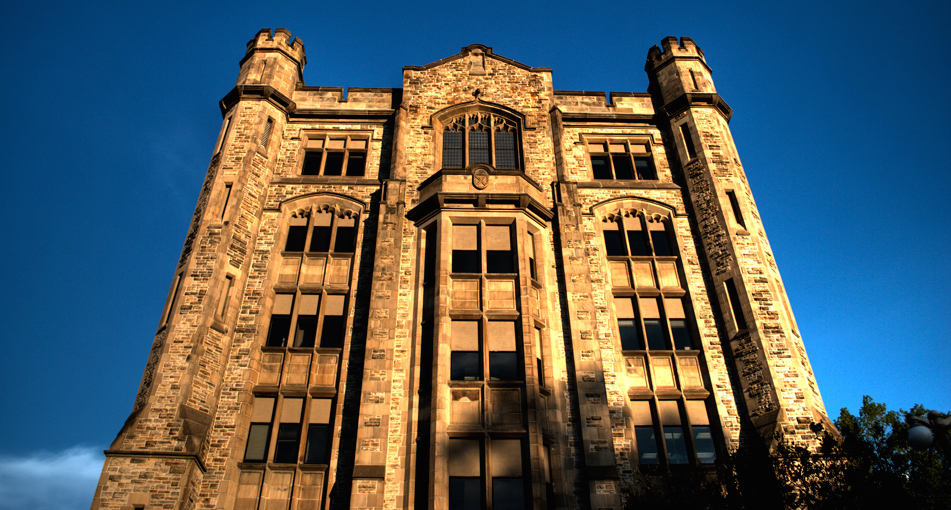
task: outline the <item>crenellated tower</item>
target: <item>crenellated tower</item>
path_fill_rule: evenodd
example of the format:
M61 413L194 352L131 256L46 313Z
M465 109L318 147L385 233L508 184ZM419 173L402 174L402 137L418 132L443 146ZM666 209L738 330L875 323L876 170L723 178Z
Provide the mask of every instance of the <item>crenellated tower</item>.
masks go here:
M131 415L106 453L106 460L92 508L192 508L209 487L225 495L236 493L236 480L222 480L219 466L227 461L221 454L242 445L222 443L222 437L212 438L216 421L251 412L249 386L261 359L233 357L236 345L254 338L254 325L238 323L245 292L254 292L262 283L248 278L258 236L262 234L260 222L267 190L273 176L287 115L296 109L291 97L301 78L305 58L303 44L283 28L272 33L263 29L249 42L236 86L220 103L224 119L189 228ZM246 402L227 400L221 395L240 392ZM167 490L153 491L158 478ZM244 374L229 380L230 373Z
M667 132L668 150L680 160L708 268L709 286L719 310L718 320L725 352L732 355L735 377L739 382L747 420L766 441L773 441L778 434L792 440L815 444L815 436L809 424L823 422L832 430L771 249L728 126L732 111L716 92L703 51L689 38L668 37L649 51L646 66L650 81L649 91Z

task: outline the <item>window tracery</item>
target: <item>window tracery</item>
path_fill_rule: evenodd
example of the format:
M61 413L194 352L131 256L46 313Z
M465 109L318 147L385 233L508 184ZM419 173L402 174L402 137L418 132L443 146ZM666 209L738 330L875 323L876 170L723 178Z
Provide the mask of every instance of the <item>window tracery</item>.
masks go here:
M499 169L518 169L517 135L518 131L516 123L509 119L490 112L469 112L450 119L444 125L442 167L448 169L461 169L473 164L487 164Z

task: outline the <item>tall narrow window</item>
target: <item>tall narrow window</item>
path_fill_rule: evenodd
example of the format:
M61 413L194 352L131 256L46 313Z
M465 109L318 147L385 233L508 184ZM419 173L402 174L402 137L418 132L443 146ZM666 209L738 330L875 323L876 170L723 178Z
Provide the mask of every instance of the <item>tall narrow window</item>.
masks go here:
M747 228L743 217L737 197L735 191L726 191L727 195L731 205L734 220L737 225L745 230Z
M662 350L669 349L666 339L665 329L660 312L657 298L640 298L640 310L643 316L644 328L649 350Z
M304 399L300 398L285 398L282 402L280 417L273 461L277 463L297 463L299 452L303 403Z
M615 298L615 304L618 320L618 327L620 336L621 344L623 350L641 350L646 349L639 333L639 329L637 318L634 311L633 298L625 297Z
M725 281L724 283L735 324L738 330L747 329L748 325L734 280L731 278Z
M480 325L479 321L471 321L453 320L451 324L451 335L450 340L451 354L450 379L460 381L472 381L481 380L481 361L480 346L481 342Z
M479 439L449 439L448 446L449 478L449 508L456 510L480 510L483 506L483 491L481 483L481 474L482 457Z
M268 448L270 437L270 430L275 399L271 397L255 397L252 409L251 423L249 431L244 460L246 462L262 462L267 460Z
M175 277L174 283L171 291L166 301L166 306L163 311L163 315L161 323L163 326L168 323L175 309L183 275L178 273Z
M269 144L269 140L271 133L273 125L273 119L268 118L266 122L264 130L261 139L260 145L267 148Z
M659 413L663 429L665 446L667 451L667 459L670 464L685 464L689 462L684 434L684 429L682 425L678 402L676 401L658 401Z
M331 420L333 400L316 398L311 401L307 439L304 462L311 464L329 464L331 441Z
M511 229L508 225L501 226L497 225L486 225L486 272L491 273L515 273L515 254L512 248Z
M530 232L528 232L527 246L526 247L528 257L530 277L534 280L538 280L536 257L535 236Z
M733 281L733 277L722 283L726 288L726 294L727 298L730 302L730 309L733 313L733 321L736 325L736 329L747 329L746 315L743 312L743 303L740 302L740 295L736 290L736 285Z
M226 141L228 134L229 134L232 121L232 117L228 117L225 122L225 125L223 130L221 136L218 141L215 148L215 153L219 152Z
M630 403L631 412L639 463L643 465L659 464L660 460L656 431L653 425L654 421L652 415L649 401L636 401Z
M683 138L686 150L689 158L692 159L697 157L696 149L687 123L680 124L681 133Z
M223 319L227 316L228 307L234 282L234 277L231 275L226 275L222 294L221 294L216 312L216 317L219 319Z
M541 329L536 327L533 331L534 347L536 359L536 366L538 382L539 384L544 386L546 381L546 376L544 368L544 344Z
M519 380L519 362L517 348L516 322L508 321L489 321L487 338L489 361L489 374L490 380L512 381Z
M329 348L342 348L344 343L346 319L345 312L345 307L346 295L326 295L323 313L323 322L321 330L320 347Z
M479 248L479 225L452 225L452 272L457 273L477 273L481 272L481 254Z
M226 217L227 212L231 194L232 190L232 183L226 183L225 185L223 201L220 219L223 221Z
M269 347L285 347L288 341L291 322L294 298L294 294L276 294L274 302L269 329L265 345Z
M711 428L709 424L709 416L704 401L700 400L688 400L686 403L686 409L688 420L691 425L693 437L694 447L697 459L701 464L711 464L715 462L716 458L716 450Z
M687 322L682 299L678 298L666 298L664 301L664 307L670 328L671 335L675 350L689 350L693 349L693 340Z
M320 294L303 294L300 299L294 343L294 347L314 347L316 342L319 316L318 313Z
M492 487L493 510L521 510L525 508L525 495L523 475L521 439L491 439L491 459L490 468Z

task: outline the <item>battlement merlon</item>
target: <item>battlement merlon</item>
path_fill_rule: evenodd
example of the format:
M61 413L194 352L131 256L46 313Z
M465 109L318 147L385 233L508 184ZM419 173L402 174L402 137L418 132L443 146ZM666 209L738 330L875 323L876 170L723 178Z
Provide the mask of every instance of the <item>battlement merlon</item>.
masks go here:
M660 68L667 64L675 58L698 59L709 72L710 68L706 63L702 49L690 38L685 36L681 38L679 44L676 37L670 36L665 38L661 42L661 48L655 45L649 50L646 63L645 70L649 72Z
M247 49L245 57L240 62L241 66L247 60L256 52L280 52L296 63L301 74L306 63L306 58L304 45L302 41L295 37L291 40L291 32L284 28L278 28L273 31L273 36L271 29L266 28L260 30L247 44Z

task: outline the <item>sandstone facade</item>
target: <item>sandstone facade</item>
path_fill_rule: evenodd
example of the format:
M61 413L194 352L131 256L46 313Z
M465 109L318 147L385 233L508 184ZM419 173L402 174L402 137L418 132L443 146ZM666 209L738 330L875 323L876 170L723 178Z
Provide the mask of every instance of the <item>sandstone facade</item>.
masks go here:
M220 102L224 120L131 415L110 448L92 507L97 509L544 508L616 508L634 472L645 465L707 464L743 441L768 440L777 433L807 443L816 441L808 425L828 419L727 123L733 112L717 94L702 52L689 38L668 38L647 53L648 92L603 94L554 90L550 69L525 66L477 44L429 65L404 67L402 89L330 88L303 85L304 45L285 30L263 30L249 42L236 87Z

